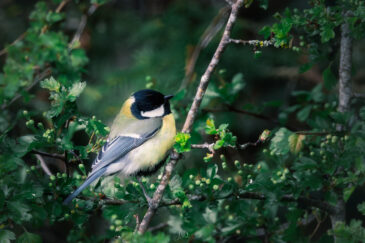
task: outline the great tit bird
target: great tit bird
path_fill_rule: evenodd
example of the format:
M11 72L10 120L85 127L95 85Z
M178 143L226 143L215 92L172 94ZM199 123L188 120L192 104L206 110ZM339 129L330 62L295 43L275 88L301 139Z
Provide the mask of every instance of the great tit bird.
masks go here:
M65 199L64 204L68 204L84 189L94 181L100 177L118 173L127 176L144 176L155 172L160 168L167 153L173 145L176 132L175 121L170 108L169 99L173 97L172 95L165 96L157 91L146 89L134 93L125 101L119 113L112 124L109 136L106 143L102 147L92 165L92 170L83 184L75 191ZM147 199L149 199L146 194L144 188L142 187L144 193Z

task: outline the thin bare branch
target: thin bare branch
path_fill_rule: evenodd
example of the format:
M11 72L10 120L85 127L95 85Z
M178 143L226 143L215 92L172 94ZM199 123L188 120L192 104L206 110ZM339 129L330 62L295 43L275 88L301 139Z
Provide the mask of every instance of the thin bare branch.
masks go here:
M24 32L18 37L8 46L4 48L0 51L0 56L1 56L7 53L7 48L14 45L18 42L24 39L26 35L26 32ZM55 11L57 13L61 12L61 11L70 0L63 0L58 6ZM41 31L43 32L49 27L45 26L44 30Z
M37 150L34 150L30 152L33 153L37 155L40 155L53 158L59 159L63 161L65 160L65 156L62 154L53 153L49 153Z
M168 226L168 224L166 223L161 223L157 225L149 228L148 230L149 232L153 232L159 230Z
M134 217L136 219L136 223L135 232L137 232L139 227L140 223L139 215L137 214L135 214Z
M90 16L96 11L99 5L95 4L92 4L89 8L86 14L83 14L81 18L80 22L74 36L72 40L69 44L69 47L74 46L72 45L76 42L79 42L82 35L86 26L89 15Z
M48 176L52 176L53 175L51 171L49 169L46 163L43 158L40 154L35 154L36 158L40 161L40 164L43 170Z
M214 147L213 149L215 143L205 143L203 144L192 144L191 147L193 149L208 149L211 153L215 153Z
M52 72L51 68L48 68L46 69L35 77L33 83L25 89L27 92L29 91L34 87L42 80L50 75ZM23 96L19 94L12 99L12 100L7 103L4 103L1 107L2 110L4 110L6 109L15 102Z
M55 11L56 13L60 13L64 7L65 7L68 2L70 2L70 0L63 0L58 6Z
M18 42L24 39L26 35L25 31L24 33L23 33L17 38L9 45L1 50L0 52L0 56L1 56L7 53L7 48L14 45Z
M245 149L250 146L256 146L264 141L260 139L259 139L255 142L249 142L242 144L237 144L236 146L230 145L226 146L228 147L236 149L241 149L241 150ZM191 147L193 149L208 149L211 153L215 153L214 147L215 143L204 143L202 144L192 144Z
M119 199L113 199L107 198L101 199L97 197L88 197L80 195L76 198L87 201L92 201L101 202L102 204L109 205L123 205L129 203L137 203L137 201L131 201Z
M188 56L185 67L185 74L184 78L181 83L179 90L183 89L193 80L195 67L197 61L199 57L201 52L211 41L219 32L224 26L225 22L226 16L229 12L230 8L226 6L226 7L221 8L217 15L211 22L204 32L200 38L198 43L193 49L192 54Z
M183 127L182 132L189 133L195 120L197 114L204 95L209 83L210 78L217 65L224 50L229 42L230 34L237 17L238 11L243 4L243 0L237 0L233 6L222 37L220 42L205 72L201 78L200 83L195 96L191 107L189 111ZM143 233L147 230L150 223L161 201L164 192L168 184L173 170L175 166L178 161L177 159L171 159L166 166L163 176L160 183L157 188L152 199L152 202L142 220L139 229L139 233ZM170 154L174 157L178 157L178 155L175 151Z
M243 45L247 45L255 47L266 47L273 46L275 42L274 41L273 39L269 40L247 40L231 39L231 38L227 41L229 41L229 43L239 44Z

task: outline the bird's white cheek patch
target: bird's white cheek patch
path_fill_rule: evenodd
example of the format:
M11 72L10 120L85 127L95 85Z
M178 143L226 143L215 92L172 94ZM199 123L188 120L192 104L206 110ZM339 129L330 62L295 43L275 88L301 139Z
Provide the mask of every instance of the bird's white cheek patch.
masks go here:
M155 117L159 117L163 116L165 112L164 107L164 105L161 105L161 106L153 110L145 112L142 111L141 114L143 117L147 117L151 118Z

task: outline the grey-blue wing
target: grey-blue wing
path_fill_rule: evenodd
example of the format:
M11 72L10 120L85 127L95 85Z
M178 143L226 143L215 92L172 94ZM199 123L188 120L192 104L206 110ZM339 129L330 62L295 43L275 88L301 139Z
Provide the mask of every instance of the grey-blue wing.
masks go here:
M129 152L134 149L141 145L156 134L159 129L158 128L148 134L144 134L138 137L126 136L118 136L113 139L105 144L99 152L98 156L97 156L92 165L92 171L90 176L100 169L105 167L113 163L118 161Z

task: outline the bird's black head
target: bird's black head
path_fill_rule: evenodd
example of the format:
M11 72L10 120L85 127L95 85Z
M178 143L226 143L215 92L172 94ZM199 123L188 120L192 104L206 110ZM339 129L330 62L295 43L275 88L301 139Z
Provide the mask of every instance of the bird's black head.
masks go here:
M154 90L146 89L135 92L132 96L134 98L134 102L131 106L131 111L134 116L139 119L145 119L157 117L162 117L171 113L169 99L173 97L172 95L165 96L161 93Z

